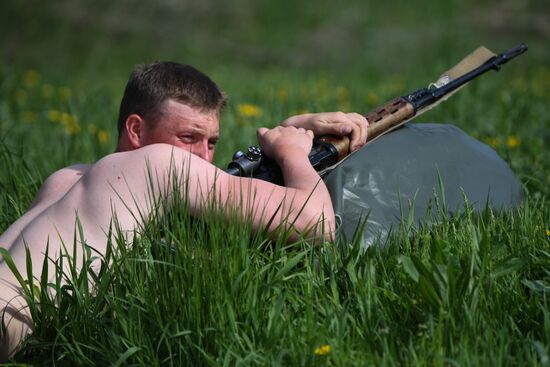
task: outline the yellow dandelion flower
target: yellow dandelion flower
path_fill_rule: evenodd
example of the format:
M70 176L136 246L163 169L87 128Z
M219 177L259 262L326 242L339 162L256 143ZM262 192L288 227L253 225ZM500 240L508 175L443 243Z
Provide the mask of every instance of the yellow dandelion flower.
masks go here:
M329 90L329 84L327 80L325 79L319 79L315 84L313 88L316 94L317 94L320 96L326 95ZM308 91L309 93L309 89L308 87Z
M546 235L550 237L550 229L546 229Z
M347 111L351 110L351 104L347 101L342 101L338 103L338 109L342 111Z
M249 104L239 104L237 107L238 113L242 116L248 118L256 118L261 116L262 115L262 111L260 107L255 105Z
M17 102L22 103L26 101L27 99L27 92L24 90L19 88L17 89L16 89L14 93L14 97Z
M26 71L23 75L23 83L25 86L30 88L35 86L36 85L37 85L40 80L40 75L38 71L33 69L31 69Z
M81 130L81 128L77 121L73 119L66 125L65 130L68 134L73 135L74 135L78 134Z
M508 148L512 149L516 148L519 144L520 143L518 137L514 135L509 135L507 139L507 144Z
M493 148L498 148L500 145L500 140L496 137L489 137L485 139L485 142Z
M385 83L383 87L383 88L388 94L392 95L398 93L406 88L402 81L398 80L389 80L391 81Z
M44 84L41 88L41 94L44 99L49 99L53 96L54 92L54 88L52 85L48 84Z
M101 131L100 129L97 135L99 141L101 145L105 145L109 142L110 138L110 135L108 131L102 129Z
M379 102L380 104L380 97L376 94L373 92L371 91L367 93L367 103L370 105L377 105Z
M530 81L529 85L531 88L531 92L537 97L543 97L548 94L548 90L550 86L550 69L543 67L539 67L536 72L537 78Z
M60 100L64 102L68 101L70 98L72 93L70 88L66 87L62 87L58 89L58 95Z
M64 112L61 115L60 120L62 124L68 126L72 124L76 120L74 116L68 113Z
M346 102L348 99L350 94L348 89L342 86L338 86L340 87L337 87L335 92L337 101L341 102Z
M523 77L517 77L511 81L511 86L516 90L521 93L527 93L528 89L529 81L528 81Z
M24 113L23 111L22 118L23 122L28 123L32 123L36 122L37 118L37 113L32 111L25 111Z
M48 113L48 118L52 123L56 123L60 121L61 117L61 115L60 111L56 110L49 110Z
M89 123L87 129L89 134L93 134L92 135L96 133L97 131L97 126L93 123Z
M323 356L328 355L331 351L331 346L327 344L325 344L315 349L314 354L318 356Z
M278 96L280 101L282 102L286 102L288 99L288 93L287 89L283 86L281 86L279 90Z

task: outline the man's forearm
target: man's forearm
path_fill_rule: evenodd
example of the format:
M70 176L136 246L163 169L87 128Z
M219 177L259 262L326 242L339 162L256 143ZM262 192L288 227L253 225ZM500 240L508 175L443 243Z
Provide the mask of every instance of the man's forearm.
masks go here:
M334 213L330 196L328 190L318 174L312 166L303 151L298 150L292 154L287 154L281 158L277 162L281 168L286 187L296 191L292 197L292 206L302 212L294 220L299 223L298 228L304 228L318 224L321 225L320 220L323 220L324 232L325 235L331 236L335 228L335 224ZM321 234L319 227L316 231L316 237Z

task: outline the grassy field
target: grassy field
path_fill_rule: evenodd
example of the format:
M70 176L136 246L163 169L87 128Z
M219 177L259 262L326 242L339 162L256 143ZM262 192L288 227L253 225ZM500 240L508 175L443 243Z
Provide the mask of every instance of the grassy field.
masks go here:
M480 44L499 52L524 41L531 49L498 73L491 73L474 82L450 100L419 120L454 124L495 149L508 162L525 187L526 203L510 213L476 213L470 210L456 217L441 216L441 223L430 228L415 228L395 233L388 247L362 250L356 242L313 246L305 240L288 246L283 239L269 244L266 235L253 235L247 222L223 224L212 214L206 223L191 220L183 202L149 227L140 240L129 246L114 243L97 278L86 266L92 259L78 259L66 281L48 285L57 291L55 300L41 292L33 309L36 330L16 362L40 365L279 365L343 366L358 365L550 365L550 210L548 204L550 181L550 63L550 7L543 1L420 1L405 7L398 2L350 1L343 7L327 0L311 2L233 0L224 2L206 1L197 4L162 1L146 6L136 1L59 1L48 3L33 1L3 1L0 12L0 233L26 210L44 179L54 170L78 162L92 162L114 150L117 109L126 80L134 64L163 58L193 64L207 73L230 95L230 104L222 120L222 139L214 162L225 167L233 152L253 143L257 126L274 126L284 118L300 112L337 110L367 112L388 99L425 85ZM173 243L175 251L167 250L163 243Z

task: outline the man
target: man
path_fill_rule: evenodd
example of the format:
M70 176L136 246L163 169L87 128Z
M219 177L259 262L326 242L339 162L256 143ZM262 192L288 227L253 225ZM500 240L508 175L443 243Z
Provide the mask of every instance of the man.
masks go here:
M259 128L257 136L263 151L281 166L286 188L258 180L231 176L211 164L219 135L219 117L226 103L226 97L208 77L192 67L168 62L162 62L139 67L131 75L121 103L118 124L119 137L116 151L91 165L77 165L58 170L46 180L28 211L0 236L0 247L6 247L20 272L25 273L25 245L29 248L32 257L34 276L38 278L47 244L50 258L59 256L63 244L72 249L76 220L82 225L84 238L77 238L78 248L84 243L103 253L107 243L107 235L115 214L118 228L130 237L146 223L151 210L150 195L171 197L174 177L180 186L179 194L187 196L192 216L201 217L201 211L212 197L221 198L222 204L231 209L238 209L243 217L251 214L255 229L275 231L292 225L294 238L309 231L308 235L330 237L335 227L333 210L328 191L307 159L314 134L351 135L352 151L365 143L367 122L361 115L338 113L308 114L291 117L274 129ZM0 303L5 331L2 335L0 361L11 355L33 327L20 286L4 260L0 256ZM264 218L275 217L268 228L263 228ZM156 178L152 183L148 172Z

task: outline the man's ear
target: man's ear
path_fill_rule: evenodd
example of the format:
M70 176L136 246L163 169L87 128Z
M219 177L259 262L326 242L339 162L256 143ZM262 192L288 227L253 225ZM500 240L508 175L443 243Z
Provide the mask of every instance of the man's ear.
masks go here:
M125 124L125 128L127 137L130 144L133 149L139 148L143 146L142 141L143 131L145 122L142 117L136 114L132 114L127 117Z

